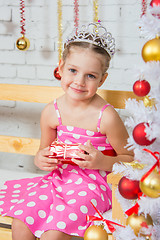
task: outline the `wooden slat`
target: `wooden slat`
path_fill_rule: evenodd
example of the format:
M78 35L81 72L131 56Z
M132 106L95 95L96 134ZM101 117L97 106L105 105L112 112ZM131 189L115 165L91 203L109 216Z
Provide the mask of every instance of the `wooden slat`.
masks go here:
M126 219L124 213L120 204L117 198L116 197L117 185L112 184L112 218L113 220L117 220L120 221L121 224L125 226L126 224Z
M0 84L0 100L18 101L31 102L43 103L47 103L60 96L64 93L61 87L52 87L44 86L26 85L6 84ZM100 89L99 88L98 93L100 95L108 102L116 108L121 108L119 109L125 108L125 100L129 98L143 99L135 96L133 92L129 91L124 91L108 90Z
M58 87L39 86L31 85L26 85L8 84L0 84L0 99L3 100L15 101L32 102L43 103L47 103L60 96L64 93L63 92L62 88Z
M39 147L40 141L39 139L31 138L30 138L7 136L0 135L0 152L16 153L23 154L31 155L35 155Z
M0 223L11 225L12 223L13 218L9 217L5 216L7 217L4 217L0 216Z
M121 224L126 225L126 219L121 206L117 198L116 197L116 193L118 185L119 182L122 177L122 176L123 175L119 174L110 173L109 175L108 173L107 179L107 183L113 184L112 185L112 219L119 220Z
M12 240L12 234L10 229L1 228L0 226L0 240Z
M120 174L114 174L113 172L107 175L107 183L114 184L114 185L118 185L119 182L122 177L122 175Z
M99 95L109 103L115 107L116 108L120 109L124 109L125 107L125 101L129 98L136 98L137 100L141 100L142 98L136 96L133 92L129 91L110 90L99 89L97 92Z

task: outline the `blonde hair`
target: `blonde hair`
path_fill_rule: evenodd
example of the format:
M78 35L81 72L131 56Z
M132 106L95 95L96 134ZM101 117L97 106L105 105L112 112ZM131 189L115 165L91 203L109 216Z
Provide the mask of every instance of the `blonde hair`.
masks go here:
M74 47L88 48L89 49L96 53L97 53L103 56L104 58L104 69L103 73L104 75L107 70L108 70L111 58L107 52L102 48L98 46L91 43L85 42L70 42L68 45L64 45L64 49L62 57L64 62L65 62L65 61L67 57L70 53L71 48Z

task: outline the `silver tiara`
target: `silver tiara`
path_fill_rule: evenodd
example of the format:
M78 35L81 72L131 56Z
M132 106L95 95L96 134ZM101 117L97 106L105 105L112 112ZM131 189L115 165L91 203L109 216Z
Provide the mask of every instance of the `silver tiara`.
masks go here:
M91 43L100 47L104 49L110 56L111 57L114 55L115 51L115 39L113 38L111 33L106 30L106 28L101 25L101 23L97 22L99 23L91 23L86 26L84 25L79 29L74 29L74 31L70 34L66 40L65 44L67 45L72 42L86 42Z

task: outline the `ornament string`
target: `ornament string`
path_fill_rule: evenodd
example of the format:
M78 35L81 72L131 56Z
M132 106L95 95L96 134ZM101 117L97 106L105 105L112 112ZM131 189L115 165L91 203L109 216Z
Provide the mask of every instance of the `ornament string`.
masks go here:
M143 182L144 181L146 177L148 177L151 172L157 167L158 167L159 171L159 175L160 173L160 153L158 152L153 152L148 149L142 149L145 151L151 154L157 161L151 168L147 173L146 171L146 174L141 178L141 182Z
M147 1L146 0L142 0L142 10L141 17L146 14L147 6Z
M21 29L21 33L24 37L25 34L25 30L26 31L24 27L25 27L25 13L24 15L25 11L25 5L24 0L20 0L20 12L21 18L20 22L21 26L20 25Z
M108 228L112 233L116 230L113 225L113 224L116 225L120 226L125 228L126 227L122 225L109 220L103 218L103 217L96 207L94 205L92 202L90 202L100 217L92 216L87 215L86 218L87 221L101 221L105 222Z
M76 35L77 33L77 32L79 24L79 5L78 0L74 0L74 26L76 30Z

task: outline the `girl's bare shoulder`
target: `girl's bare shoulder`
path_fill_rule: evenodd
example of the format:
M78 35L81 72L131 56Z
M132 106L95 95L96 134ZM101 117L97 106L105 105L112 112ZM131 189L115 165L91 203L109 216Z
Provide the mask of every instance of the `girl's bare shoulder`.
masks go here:
M113 106L109 105L105 108L105 109L102 115L101 125L102 129L102 131L106 131L107 129L107 132L111 130L111 129L116 131L120 128L124 128L124 124L122 120L117 112L114 108Z
M53 126L52 127L56 125L57 127L58 123L58 120L56 111L54 105L54 101L52 101L46 105L42 111L41 116L41 122L43 122L49 125L49 126Z

